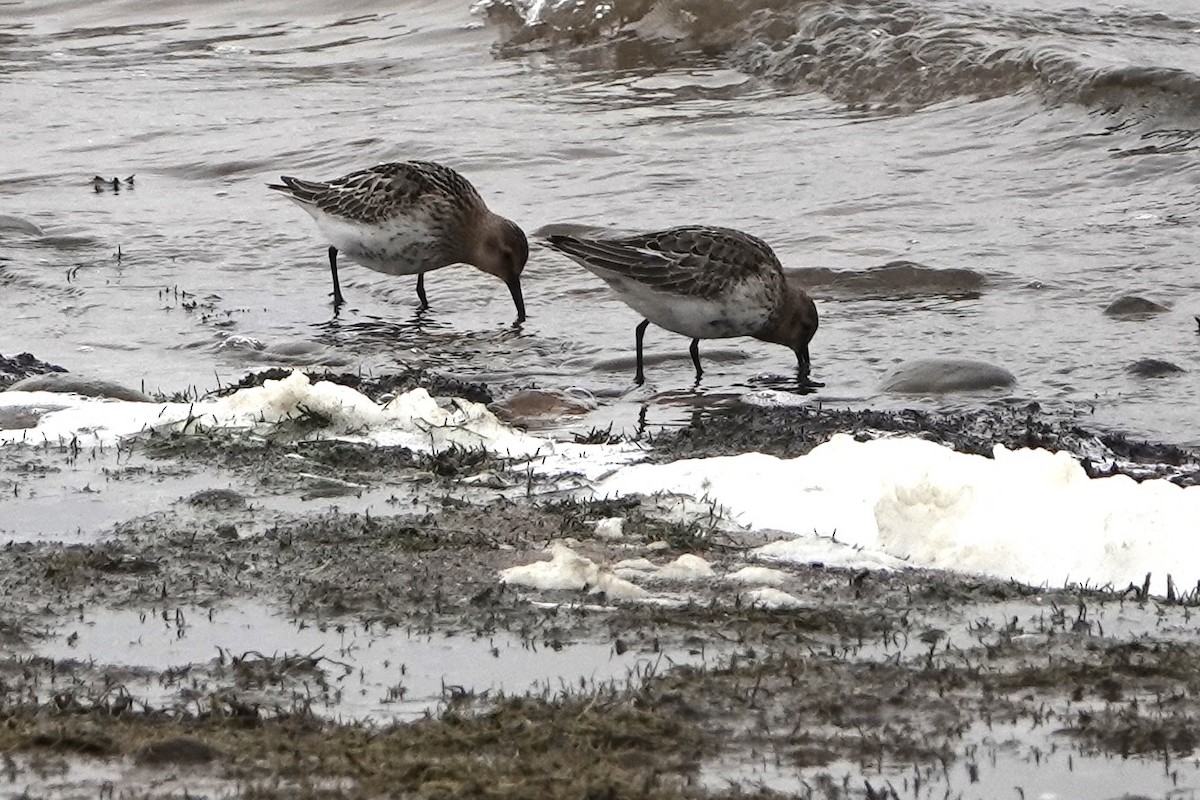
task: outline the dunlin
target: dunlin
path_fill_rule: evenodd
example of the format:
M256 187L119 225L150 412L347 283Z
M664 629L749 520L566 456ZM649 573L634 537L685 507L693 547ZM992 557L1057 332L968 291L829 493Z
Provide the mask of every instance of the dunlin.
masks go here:
M649 323L692 338L690 352L698 381L703 372L699 357L699 339L747 336L790 347L796 355L800 381L806 386L821 386L809 380L809 344L819 325L815 304L791 276L786 276L773 250L760 239L732 229L701 226L685 226L626 238L596 239L559 235L547 236L548 245L566 255L606 281L622 301L646 318L636 327L636 381L643 384L643 336Z
M412 161L382 164L325 182L281 176L282 184L267 184L272 189L280 191L311 215L328 241L335 307L344 303L338 279L337 257L339 253L370 269L393 275L418 275L417 292L422 309L429 307L424 287L424 273L457 263L467 263L506 282L516 308L518 322L526 320L520 277L528 257L528 243L522 230L514 223L490 211L472 184L453 169L432 162Z

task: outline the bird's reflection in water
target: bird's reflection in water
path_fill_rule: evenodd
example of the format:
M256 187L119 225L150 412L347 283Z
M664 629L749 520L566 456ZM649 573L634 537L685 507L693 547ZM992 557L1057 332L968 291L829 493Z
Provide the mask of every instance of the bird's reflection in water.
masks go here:
M813 394L826 385L822 382L814 381L808 378L799 379L794 375L783 375L765 374L755 376L749 379L745 385L750 389L768 389L798 395L808 395Z

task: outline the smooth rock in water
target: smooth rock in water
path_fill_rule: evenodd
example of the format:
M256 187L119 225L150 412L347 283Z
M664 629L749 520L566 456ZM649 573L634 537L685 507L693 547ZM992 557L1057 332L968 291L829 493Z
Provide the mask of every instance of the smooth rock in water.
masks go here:
M1127 295L1118 298L1109 304L1104 311L1105 315L1115 316L1158 313L1168 311L1169 307L1144 298L1131 295Z
M538 419L554 418L566 415L582 415L594 410L596 406L594 399L576 394L565 392L540 389L525 389L517 392L492 405L490 409L501 418L509 422L526 422Z
M938 394L963 391L975 391L1012 386L1016 381L1015 376L1006 369L984 362L967 359L943 358L932 358L913 361L902 364L892 371L883 381L882 391L917 394Z
M323 354L326 349L324 345L313 341L301 340L294 340L275 343L264 350L267 355L295 358L311 357Z
M13 383L6 391L25 391L30 392L39 391L63 393L72 393L90 397L105 398L135 402L153 402L153 398L140 391L131 389L116 383L104 380L86 378L69 374L53 373L29 377Z
M251 349L243 351L247 354L258 353L255 360L301 366L344 366L350 362L350 357L315 341L301 340L294 340L276 343L261 350Z
M1184 372L1184 369L1173 363L1165 360L1153 358L1144 358L1131 364L1125 369L1128 373L1137 377L1153 378Z

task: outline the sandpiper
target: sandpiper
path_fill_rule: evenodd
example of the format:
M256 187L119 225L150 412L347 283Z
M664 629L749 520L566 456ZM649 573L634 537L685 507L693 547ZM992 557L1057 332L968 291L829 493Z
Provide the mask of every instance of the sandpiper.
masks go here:
M467 263L506 282L517 310L517 323L526 320L520 277L528 258L528 244L524 232L514 223L490 211L471 183L451 168L433 162L411 161L376 165L327 182L281 176L282 184L268 184L269 188L280 191L310 214L328 241L335 308L344 302L338 279L337 258L339 252L365 267L392 275L418 275L417 292L422 310L429 307L424 287L424 273L457 263Z
M810 380L809 344L818 327L817 307L792 276L786 276L776 255L764 241L742 232L721 227L685 226L625 238L597 239L560 235L547 236L547 243L606 281L622 301L646 318L636 327L636 383L643 384L643 336L649 323L692 338L690 352L698 381L703 373L699 357L699 339L747 336L791 347L797 358L800 382L806 386L822 386Z

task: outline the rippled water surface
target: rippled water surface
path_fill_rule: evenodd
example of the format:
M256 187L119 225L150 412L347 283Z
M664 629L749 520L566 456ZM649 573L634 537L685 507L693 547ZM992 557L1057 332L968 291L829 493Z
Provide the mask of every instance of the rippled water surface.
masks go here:
M703 343L707 374L694 390L686 339L653 328L647 335L648 385L632 387L634 315L599 280L548 250L535 247L524 277L530 320L517 330L504 284L467 267L428 275L431 310L418 315L413 278L390 278L347 263L340 272L348 306L333 313L324 243L305 214L263 186L282 173L323 179L381 161L420 158L445 162L469 176L494 209L532 231L563 224L626 231L697 222L739 227L769 240L787 266L810 267L822 320L813 348L814 376L828 384L815 398L831 404L894 405L921 401L879 394L879 381L897 363L922 356L964 356L1003 365L1018 376L1012 396L1070 407L1104 425L1194 444L1200 369L1197 184L1200 180L1200 14L1189 0L1090 5L1047 0L995 6L965 2L625 2L576 5L442 2L208 4L108 2L13 2L0 9L0 131L5 141L0 193L0 353L29 351L79 372L161 390L208 389L261 365L317 362L355 371L418 363L488 381L499 396L522 387L580 388L600 398L593 421L669 423L793 368L788 350L743 339ZM1102 313L1111 300L1131 293L1168 306L1162 313L1120 318ZM1145 357L1167 360L1185 371L1160 378L1135 377L1126 368ZM898 259L917 263L916 270L870 271Z

